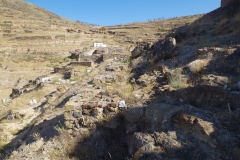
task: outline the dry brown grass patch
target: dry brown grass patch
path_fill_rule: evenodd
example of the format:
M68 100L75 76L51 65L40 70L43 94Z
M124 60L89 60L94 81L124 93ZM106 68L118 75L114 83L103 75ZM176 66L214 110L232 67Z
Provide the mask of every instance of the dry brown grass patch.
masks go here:
M106 85L107 90L112 93L115 94L119 95L119 97L120 97L124 100L129 104L133 104L136 103L135 97L132 95L133 89L134 91L134 86L132 84L128 83L124 84L112 83L113 84Z
M52 87L43 87L43 88L37 91L33 91L29 93L24 94L14 100L16 102L14 103L10 103L8 107L10 109L18 109L22 108L28 104L31 99L35 99L39 102L40 100L44 98L44 96L48 94L52 91Z
M173 71L169 77L168 77L171 87L175 88L173 89L178 89L183 88L187 86L187 79L183 78L181 74L181 69L175 69L174 72Z

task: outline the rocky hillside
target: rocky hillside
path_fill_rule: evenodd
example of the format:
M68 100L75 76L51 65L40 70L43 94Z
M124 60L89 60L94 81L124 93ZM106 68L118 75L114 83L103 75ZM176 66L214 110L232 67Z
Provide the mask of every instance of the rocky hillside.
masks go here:
M88 159L92 160L99 159L155 160L168 159L182 160L197 159L201 160L210 159L236 160L240 159L240 75L240 43L238 38L239 26L239 3L237 0L229 4L197 18L189 24L185 24L186 17L183 17L184 24L180 19L174 19L179 26L174 27L166 20L157 23L156 28L150 28L154 22L140 23L146 32L144 36L138 24L131 25L108 27L110 35L104 35L96 34L91 37L92 41L104 40L108 47L89 47L83 50L79 49L68 53L68 61L63 62L56 66L51 66L53 71L33 79L26 80L22 78L18 79L11 90L11 98L3 99L0 115L0 147L1 151L0 158L12 160L17 159L42 159ZM121 30L143 36L138 42L136 37L132 40L119 39ZM155 39L154 33L158 32L159 24L164 26L159 28L169 28L162 38ZM69 30L71 34L75 35L74 30ZM86 35L85 40L89 40ZM227 27L226 31L223 27Z
M140 42L147 42L151 43L155 42L159 39L164 39L166 35L174 29L180 27L180 26L184 26L189 24L203 16L204 15L190 15L192 16L178 17L167 19L155 20L151 20L148 22L136 22L131 24L121 25L111 26L107 27L110 35L114 35L115 37L119 37L119 39L124 39L126 43L127 42L135 42L133 43Z
M229 46L237 44L239 44L240 40L240 26L239 28L240 14L239 1L236 0L231 2L227 5L223 7L221 7L205 15L187 26L183 26L175 30L175 37L177 41L182 43L186 45L192 45L204 47L205 46Z
M36 78L42 75L53 71L53 67L59 66L67 64L70 59L68 59L69 53L71 51L87 49L93 46L93 42L102 42L113 46L120 45L110 36L104 37L104 35L94 34L89 31L92 26L78 22L74 22L56 15L44 9L21 0L0 0L0 36L1 40L0 47L0 74L1 72L0 81L0 99L8 98L12 88L20 78L27 80Z
M58 52L53 46L61 44L62 45L67 44L72 47L81 42L72 41L72 40L75 35L68 35L66 29L71 29L76 31L74 32L89 30L90 26L68 20L58 16L46 10L31 4L27 3L22 0L2 0L0 3L0 10L1 14L0 16L1 20L0 24L1 28L0 27L1 42L1 53L27 53L28 49L33 50L33 49L37 52ZM62 50L67 51L68 48L60 47L59 46L58 50Z

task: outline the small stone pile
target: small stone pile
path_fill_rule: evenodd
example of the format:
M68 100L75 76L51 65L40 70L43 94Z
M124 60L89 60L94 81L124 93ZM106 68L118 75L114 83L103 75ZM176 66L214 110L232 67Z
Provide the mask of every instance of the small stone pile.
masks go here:
M99 94L95 96L95 98L90 101L85 102L80 99L81 98L76 99L76 97L73 98L68 101L65 106L65 110L64 117L65 121L64 123L67 129L72 130L76 130L80 128L81 127L89 127L91 128L95 126L95 123L107 117L113 117L118 113L119 109L119 108L123 108L126 107L125 101L120 99L119 97L114 95L111 97L106 97L100 94Z

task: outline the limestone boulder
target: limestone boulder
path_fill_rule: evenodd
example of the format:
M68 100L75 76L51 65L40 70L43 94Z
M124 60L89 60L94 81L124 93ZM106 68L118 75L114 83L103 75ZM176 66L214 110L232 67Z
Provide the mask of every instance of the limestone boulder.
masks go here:
M132 54L132 58L136 58L147 53L147 50L144 50L142 46L138 46L130 53Z
M133 59L146 54L147 52L152 50L153 46L153 44L148 42L138 42L136 47L133 49L132 48L131 54L131 58L133 58Z
M169 151L181 149L182 147L181 143L180 143L175 139L177 139L176 135L176 133L172 132L171 132L168 134L167 134L163 132L156 132L154 133L154 137L156 144L156 145L160 145L165 149ZM175 134L175 135L172 136L171 134Z
M177 55L179 53L175 52L174 51L175 47L176 49L176 39L172 37L170 37L166 39L157 43L156 44L154 48L154 60L157 61L158 61L165 58L170 58Z
M70 101L67 102L64 107L65 109L65 111L75 111L76 110L81 111L82 109L82 107L78 104L80 103L75 102L70 100Z
M192 115L185 113L181 113L175 116L174 115L173 121L176 127L180 130L185 134L189 134L195 138L207 144L213 148L216 148L216 145L211 135L215 130L213 124L210 122L205 121L202 119L193 115Z
M72 116L75 118L80 118L82 116L82 112L80 111L73 111Z
M149 152L153 150L154 148L154 139L150 134L138 132L135 132L132 137L131 142L129 148L129 154L133 154L138 151L141 147L145 146L146 150L150 151Z

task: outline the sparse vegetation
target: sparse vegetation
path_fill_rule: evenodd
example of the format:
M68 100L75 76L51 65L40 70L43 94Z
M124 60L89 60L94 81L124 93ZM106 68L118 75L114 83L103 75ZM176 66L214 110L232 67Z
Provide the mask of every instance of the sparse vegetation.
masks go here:
M239 13L235 15L233 19L234 22L239 22L240 18L240 13Z
M5 155L1 155L1 152L5 150L7 146L7 144L6 140L0 140L0 158Z
M124 64L128 66L131 64L131 59L125 59L123 62L122 60L123 64Z
M133 39L129 36L126 37L127 41L131 41Z
M41 137L40 133L36 132L31 135L34 139L35 140L37 141L41 139Z
M59 124L55 126L54 127L55 130L60 134L62 134L65 130L65 129L64 125L59 122Z
M178 89L186 87L186 79L183 78L181 74L181 70L180 69L176 69L172 74L171 72L171 76L170 74L168 78L170 83L170 84L173 88Z
M69 62L71 60L67 57L65 57L64 60L64 62Z
M7 123L7 119L2 119L0 122L1 123Z
M52 80L52 83L55 84L58 82L59 82L59 78L58 77L54 77Z
M157 31L160 32L165 32L166 30L166 28L158 28Z
M75 81L79 81L80 79L81 78L76 76L74 77L73 77L69 79L71 83L72 82Z
M28 62L35 60L33 59L35 58L31 55L24 55L22 60Z
M221 20L219 24L219 26L221 26L227 23L229 20L228 18L225 18Z
M30 81L32 83L40 83L42 87L38 90L32 90L32 84L18 97L13 99L4 108L0 108L0 151L6 149L6 144L11 141L10 145L16 146L21 145L18 151L7 150L7 154L16 160L18 156L35 159L113 159L130 159L144 159L146 145L149 149L154 148L154 157L159 155L158 159L171 159L175 157L182 159L186 156L201 159L214 159L211 157L230 157L238 143L237 139L239 124L237 94L229 92L240 91L237 83L238 67L238 56L232 56L230 49L221 53L222 57L214 59L214 53L204 53L202 57L210 60L198 59L194 51L201 46L212 45L208 41L218 40L215 34L222 36L216 28L227 31L223 34L229 34L226 24L233 20L237 26L240 14L230 18L223 18L209 19L207 24L204 20L193 25L189 24L201 16L169 19L163 17L158 19L148 20L152 23L136 23L112 27L112 31L110 35L92 34L89 27L86 23L78 21L74 22L60 19L51 14L43 15L33 18L39 14L37 10L31 17L31 24L28 20L28 16L19 15L27 24L20 24L26 29L31 28L32 33L21 32L24 40L18 40L13 34L13 38L1 38L7 40L15 51L7 50L4 43L1 52L6 53L0 61L0 68L4 66L1 85L9 86L10 91L15 83L16 88L25 85L17 82L19 77L27 81L32 80L44 74L50 75L51 78L43 76L43 80L51 79L52 83L46 83ZM92 67L80 67L76 65L70 65L74 70L74 75L66 81L59 79L70 77L52 73L52 67L64 66L71 61L67 56L72 51L89 47L92 43L100 41L115 49L108 48L114 54L129 54L136 46L141 45L139 49L145 52L131 60L123 60L106 55L107 60L102 62L93 63ZM172 28L178 44L173 53L178 53L174 58L166 55L172 51L163 51L164 55L158 62L155 58L161 54L156 53L156 48L162 48L162 40L166 37L173 36L173 34L166 35ZM66 33L66 37L57 37L56 35L64 35L68 27L72 28L70 33ZM6 99L9 95L5 90L1 90L2 97ZM9 109L16 113L15 120L10 120L11 116ZM33 41L35 35L50 35ZM227 144L220 148L224 151L219 154L217 144ZM221 137L228 137L229 144L221 141ZM29 75L36 73L31 78L23 76L25 72ZM183 157L181 151L184 146L187 150ZM100 55L95 56L80 59L86 61ZM17 27L11 34L20 33ZM200 83L192 81L195 77L199 78ZM37 103L31 104L32 99L37 99ZM214 47L208 51L213 52L218 49ZM231 65L227 60L231 60L231 56L234 57ZM7 133L7 137L2 137L2 132ZM218 43L228 43L228 39ZM211 137L212 133L216 137L217 141ZM125 101L127 106L121 108ZM77 82L69 84L69 80ZM77 32L81 28L81 35ZM178 135L182 138L179 142ZM239 153L238 147L235 153ZM205 70L210 73L201 72ZM55 24L50 26L45 24ZM235 76L231 72L236 72ZM11 84L7 82L12 80Z
M107 123L111 122L111 118L106 116L99 119L100 124L101 123Z

